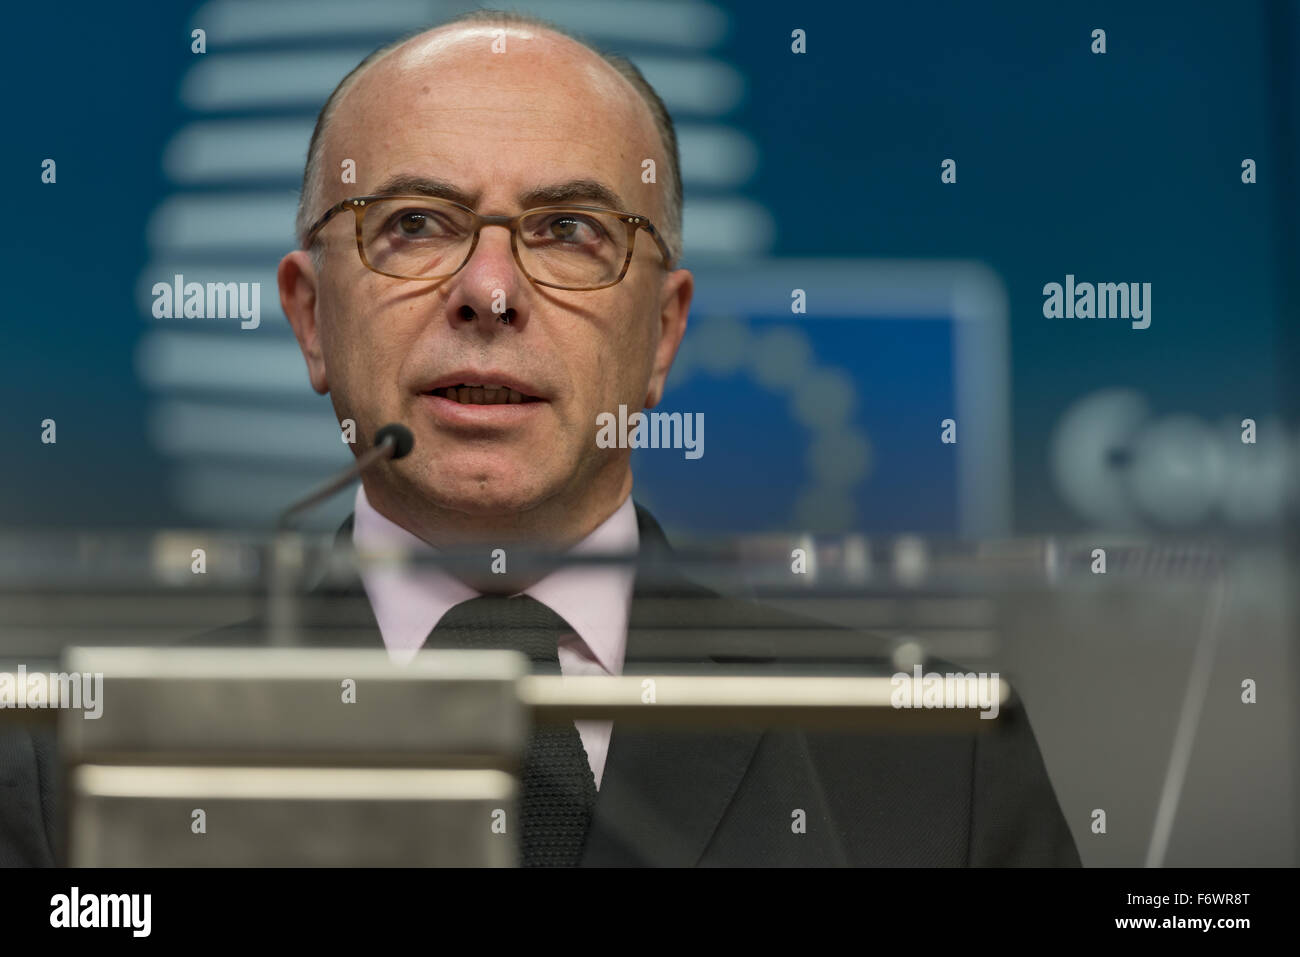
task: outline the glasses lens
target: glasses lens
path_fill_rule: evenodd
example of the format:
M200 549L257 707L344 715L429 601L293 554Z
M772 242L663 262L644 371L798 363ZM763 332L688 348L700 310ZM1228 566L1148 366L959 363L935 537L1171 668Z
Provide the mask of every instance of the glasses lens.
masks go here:
M468 211L435 200L398 198L372 201L367 206L362 225L362 239L367 263L377 271L402 278L431 279L452 274L461 266L472 243L472 220Z
M526 216L519 225L518 246L520 257L527 273L536 280L571 289L591 288L609 284L618 278L625 262L628 245L627 227L615 214L576 209L546 209Z

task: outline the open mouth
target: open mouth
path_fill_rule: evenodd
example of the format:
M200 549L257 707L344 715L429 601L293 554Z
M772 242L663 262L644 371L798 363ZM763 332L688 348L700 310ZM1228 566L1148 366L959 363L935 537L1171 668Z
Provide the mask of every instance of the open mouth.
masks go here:
M543 401L537 397L524 394L508 387L497 385L460 384L432 390L426 394L437 396L464 404L484 405L505 404L522 404Z

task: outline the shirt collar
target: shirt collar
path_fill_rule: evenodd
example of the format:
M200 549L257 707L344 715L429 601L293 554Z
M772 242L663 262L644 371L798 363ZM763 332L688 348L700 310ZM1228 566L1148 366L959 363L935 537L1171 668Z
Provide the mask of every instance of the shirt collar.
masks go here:
M524 590L568 622L607 674L620 675L625 657L628 618L636 574L634 563L576 565L558 569ZM418 566L398 562L391 565L374 565L362 569L361 576L385 645L394 659L410 660L424 643L432 629L453 606L478 596L479 592L440 569L428 565ZM359 552L396 552L403 556L436 554L437 549L381 514L370 504L361 485L356 492L353 543ZM629 495L605 521L568 551L570 555L636 554L640 543L634 503Z

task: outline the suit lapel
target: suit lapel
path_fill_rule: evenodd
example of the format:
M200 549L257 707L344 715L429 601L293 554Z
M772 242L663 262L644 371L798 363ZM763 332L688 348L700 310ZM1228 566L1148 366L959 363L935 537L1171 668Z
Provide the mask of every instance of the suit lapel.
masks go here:
M384 647L381 632L354 558L352 538L354 515L350 513L335 534L331 560L347 556L348 560L340 563L349 571L342 579L331 578L326 567L319 568L315 574L315 583L309 586L301 606L302 626L310 632L312 646L341 647Z
M745 775L762 734L754 730L702 731L664 730L616 723L582 863L586 866L693 866L698 862ZM699 628L704 604L720 600L714 594L673 574L669 561L671 553L662 529L648 511L636 506L641 545L639 570L630 614L624 674L654 672L655 636Z
M754 730L702 731L658 730L615 723L582 866L693 866L698 862L745 775L763 732ZM671 550L658 522L638 504L636 508L640 541L639 566L630 613L624 673L654 672L656 636L698 630L709 616L704 608L724 600L674 573L671 569ZM365 595L358 575L344 586L318 586L313 593L328 597ZM335 548L351 548L354 517L350 514L335 536ZM362 601L375 636L380 633L367 599Z

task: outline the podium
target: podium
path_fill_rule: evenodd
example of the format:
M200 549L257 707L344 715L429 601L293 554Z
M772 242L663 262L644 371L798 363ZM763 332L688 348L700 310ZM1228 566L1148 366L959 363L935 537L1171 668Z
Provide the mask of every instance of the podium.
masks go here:
M904 727L937 730L980 730L978 711L944 709L909 715L893 707L894 686L884 677L742 677L679 675L576 678L529 675L525 657L512 651L421 651L407 665L395 666L383 650L249 648L71 648L64 657L65 675L103 680L98 718L79 708L58 708L59 745L64 765L68 863L73 866L513 866L518 856L518 769L532 723L604 718L663 728L721 724ZM1004 704L1010 690L1001 682L995 692Z
M59 711L59 740L65 771L70 866L422 866L510 866L517 856L516 774L529 719L514 689L528 662L516 652L477 651L421 656L404 668L393 667L384 651L342 650L98 648L70 650L64 661L71 674L105 675L103 715L94 720L73 709Z

